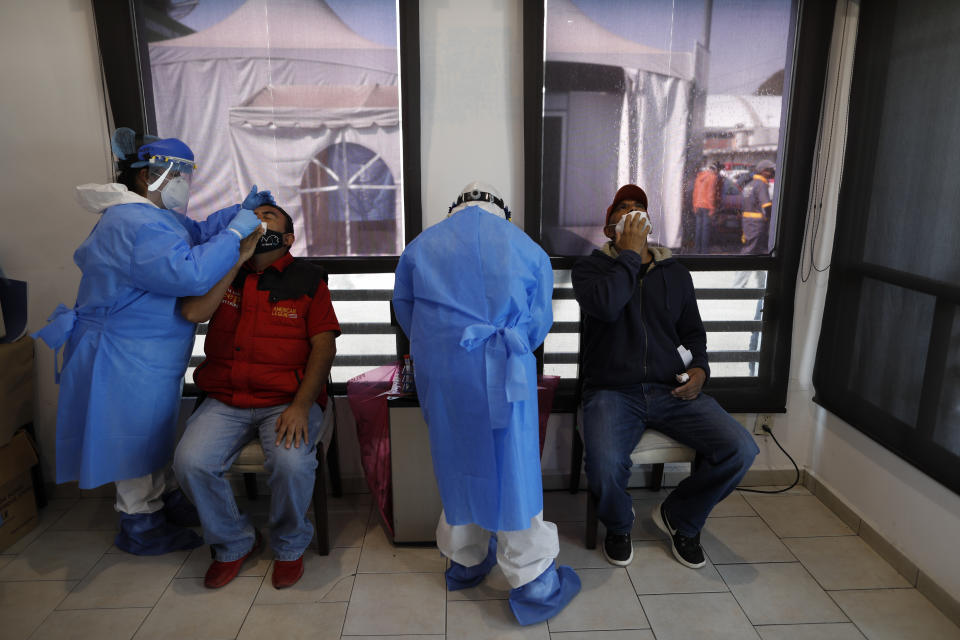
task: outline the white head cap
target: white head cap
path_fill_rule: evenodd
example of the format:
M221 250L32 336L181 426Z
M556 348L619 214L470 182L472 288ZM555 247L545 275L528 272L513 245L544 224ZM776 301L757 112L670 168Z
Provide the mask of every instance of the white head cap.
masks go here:
M448 217L467 207L476 206L499 217L510 220L511 214L499 191L491 185L477 181L473 181L464 187L448 211Z

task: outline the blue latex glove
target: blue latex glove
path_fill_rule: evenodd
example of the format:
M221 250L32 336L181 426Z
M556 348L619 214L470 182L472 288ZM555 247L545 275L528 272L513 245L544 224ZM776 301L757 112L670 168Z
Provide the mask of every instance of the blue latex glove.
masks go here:
M237 214L226 228L236 233L241 238L245 238L253 232L262 223L253 211L243 208Z
M270 191L257 191L257 185L253 184L250 192L246 197L241 205L243 209L253 210L257 207L267 204L276 206L276 202Z

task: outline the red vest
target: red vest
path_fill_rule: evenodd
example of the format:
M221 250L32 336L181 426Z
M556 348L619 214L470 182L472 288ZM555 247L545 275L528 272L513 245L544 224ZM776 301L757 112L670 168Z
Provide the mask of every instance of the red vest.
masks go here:
M198 387L213 397L233 407L254 408L273 406L291 402L299 388L311 350L310 337L324 331L340 331L332 308L324 270L308 262L294 259L288 252L260 273L243 268L227 290L209 325L204 347L206 358L195 372L195 381ZM327 403L325 387L316 401L323 406Z

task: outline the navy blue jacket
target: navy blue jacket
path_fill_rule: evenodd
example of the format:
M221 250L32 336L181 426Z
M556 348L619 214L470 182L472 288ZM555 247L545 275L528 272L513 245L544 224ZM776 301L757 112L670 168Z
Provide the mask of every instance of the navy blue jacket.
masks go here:
M623 250L615 259L599 249L579 260L572 269L572 284L584 318L581 339L582 367L581 375L585 388L616 388L646 382L654 382L677 385L676 375L686 370L676 347L682 344L693 353L693 360L689 368L700 367L709 375L706 347L706 335L698 308L691 276L687 269L670 256L669 251L658 247L650 247L655 259L644 275L639 274L643 264L640 254Z

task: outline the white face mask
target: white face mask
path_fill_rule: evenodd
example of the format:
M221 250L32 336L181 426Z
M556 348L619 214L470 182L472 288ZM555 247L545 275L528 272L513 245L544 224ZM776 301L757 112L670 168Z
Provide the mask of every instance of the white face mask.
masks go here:
M636 210L632 210L622 216L616 225L615 229L616 233L622 233L627 221L635 216L640 216L641 219L646 219L647 223L649 223L649 218L647 212ZM643 224L641 223L641 229Z
M165 208L184 214L186 209L189 198L189 192L190 184L188 180L181 176L179 176L169 181L161 190L161 199Z

